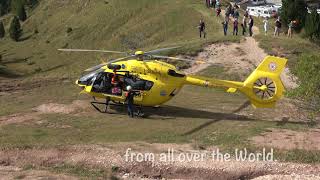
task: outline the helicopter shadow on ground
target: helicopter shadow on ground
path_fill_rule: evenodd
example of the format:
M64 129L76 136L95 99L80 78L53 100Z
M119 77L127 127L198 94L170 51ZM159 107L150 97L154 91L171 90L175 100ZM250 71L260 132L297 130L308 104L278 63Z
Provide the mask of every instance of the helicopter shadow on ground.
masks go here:
M144 115L143 119L144 118L152 120L167 120L179 118L188 118L205 119L210 120L192 129L187 132L186 132L181 135L189 135L199 131L204 128L218 122L223 120L236 121L254 121L257 119L249 118L248 116L235 114L236 112L227 113L217 112L213 112L188 108L169 105L163 105L165 106L154 108L156 107L144 107L143 109ZM117 113L124 114L128 113L127 112L125 107L114 107L116 108L111 108L117 111Z
M259 122L264 122L269 120L258 119L249 117L245 115L241 115L235 114L240 112L251 104L250 101L246 101L240 106L235 110L231 112L215 112L193 109L169 105L165 105L157 108L151 107L147 107L143 108L144 114L145 112L144 118L152 120L167 120L179 118L188 118L205 119L210 120L180 135L186 136L193 134L211 125L220 121L236 121ZM305 125L307 122L293 122L286 119L281 121L277 121L277 126L283 126L286 124L296 124ZM125 107L119 108L116 109L117 113L126 114L127 112ZM273 121L268 121L271 122Z

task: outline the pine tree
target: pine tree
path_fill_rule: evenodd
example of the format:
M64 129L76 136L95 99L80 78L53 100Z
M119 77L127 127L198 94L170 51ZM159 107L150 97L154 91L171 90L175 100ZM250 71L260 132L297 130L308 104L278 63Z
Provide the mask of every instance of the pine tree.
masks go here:
M316 39L314 38L320 39L320 15L318 14L316 9L313 9L310 15L309 13L306 18L305 29L306 36L310 38L311 39Z
M19 20L20 19L16 16L15 15L11 22L10 26L9 31L10 36L13 40L18 41L20 36L21 36L22 31L21 26Z
M305 19L308 12L307 9L307 5L305 1L306 0L282 0L282 6L281 15L281 19L284 25L288 25L290 22L294 20L298 23L294 25L295 30L299 31L304 27L305 23Z
M0 21L0 38L3 38L5 36L5 32L4 25L2 21Z
M27 18L27 16L25 8L23 3L18 3L17 10L16 8L17 14L17 15L21 21L25 21Z

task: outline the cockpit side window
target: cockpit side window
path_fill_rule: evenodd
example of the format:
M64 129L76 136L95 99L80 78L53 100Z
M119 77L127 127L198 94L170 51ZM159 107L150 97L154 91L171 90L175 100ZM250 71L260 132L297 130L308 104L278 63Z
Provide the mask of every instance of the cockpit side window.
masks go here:
M152 88L154 83L150 81L139 79L134 78L130 77L125 77L124 80L125 85L129 85L135 90L143 90L148 91Z

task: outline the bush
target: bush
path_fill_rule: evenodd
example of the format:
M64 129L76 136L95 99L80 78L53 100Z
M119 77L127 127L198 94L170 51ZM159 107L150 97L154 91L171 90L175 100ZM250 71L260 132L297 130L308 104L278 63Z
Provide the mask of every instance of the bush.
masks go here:
M305 28L305 32L306 36L312 40L319 39L320 39L320 16L317 12L315 8L314 10L312 10L311 14L308 14L306 18Z
M298 77L300 82L300 86L294 90L293 91L293 95L300 97L311 102L317 107L320 107L320 72L319 74L320 66L320 56L318 55L303 55L299 57L298 62L294 68L294 72L297 76Z
M10 25L9 32L10 36L13 40L18 41L22 33L21 25L20 24L19 20L17 16L14 16L12 20Z
M0 16L4 15L8 13L10 9L10 5L11 1L9 0L0 0Z
M287 26L290 22L292 20L296 20L297 22L297 23L294 28L295 28L295 30L299 31L304 27L305 23L305 19L308 12L307 7L305 0L282 0L282 6L281 15L281 19L285 26Z
M2 21L0 21L0 38L3 38L5 35L5 31L4 26Z

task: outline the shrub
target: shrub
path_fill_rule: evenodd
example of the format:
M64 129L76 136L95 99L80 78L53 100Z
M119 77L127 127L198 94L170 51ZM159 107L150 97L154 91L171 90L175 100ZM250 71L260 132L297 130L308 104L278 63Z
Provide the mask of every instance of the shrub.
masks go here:
M18 41L22 33L21 25L20 24L19 20L17 16L14 16L12 20L10 25L9 32L10 36L13 40Z
M295 26L295 30L299 31L304 27L305 23L305 19L308 12L307 9L307 5L305 1L306 0L282 0L282 6L281 15L281 19L285 26L287 26L291 20L296 20L297 22L297 24Z
M0 38L3 38L5 35L5 31L4 26L2 21L0 21Z
M315 8L314 10L312 10L311 14L308 14L306 18L305 28L305 32L306 36L312 40L316 39L320 39L320 16L317 12Z

